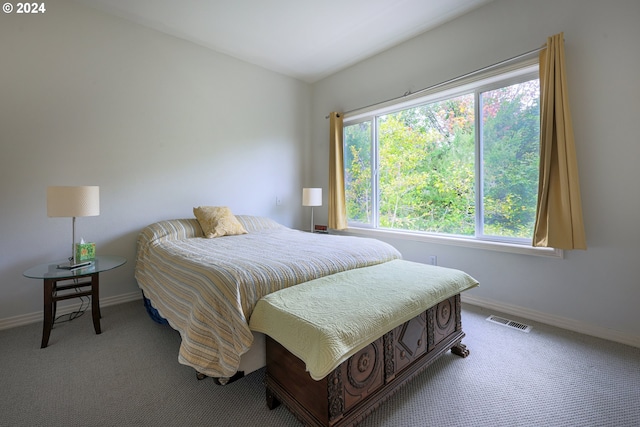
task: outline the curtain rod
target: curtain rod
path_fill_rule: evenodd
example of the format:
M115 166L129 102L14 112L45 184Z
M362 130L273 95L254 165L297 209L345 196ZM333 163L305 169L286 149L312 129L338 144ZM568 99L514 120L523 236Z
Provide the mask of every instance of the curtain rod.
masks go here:
M362 107L344 112L342 114L348 114L355 111L369 108L389 102L398 100L408 96L417 94L434 89L477 74L519 59L539 52L546 48L546 43L544 46L515 56L473 71L434 85L415 91L417 92L406 91L403 95L383 101L378 102ZM327 115L324 119L328 119L331 116Z

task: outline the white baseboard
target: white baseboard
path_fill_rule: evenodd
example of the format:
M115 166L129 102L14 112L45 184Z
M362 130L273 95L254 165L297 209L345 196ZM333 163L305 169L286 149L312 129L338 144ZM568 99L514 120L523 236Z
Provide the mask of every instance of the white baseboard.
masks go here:
M43 321L43 311L36 312L3 319L0 319L0 330L8 329L29 324L41 322ZM133 292L100 299L100 306L105 307L142 299L142 295L140 291ZM78 304L68 304L70 305L59 306L56 315L62 315L67 314L77 310ZM90 305L87 310L90 310Z
M535 321L580 333L640 348L640 337L610 329L587 324L570 319L545 313L514 305L507 304L463 293L461 297L463 303L469 304ZM33 323L42 322L43 316L43 311L1 319L0 320L0 330L8 329ZM101 299L100 307L105 307L143 299L140 291L118 295ZM58 314L62 315L70 313L77 309L77 305L69 305L58 308Z
M461 302L493 310L527 319L568 330L636 347L640 348L640 337L630 334L610 329L592 325L566 318L545 313L514 305L507 304L467 294L461 294Z

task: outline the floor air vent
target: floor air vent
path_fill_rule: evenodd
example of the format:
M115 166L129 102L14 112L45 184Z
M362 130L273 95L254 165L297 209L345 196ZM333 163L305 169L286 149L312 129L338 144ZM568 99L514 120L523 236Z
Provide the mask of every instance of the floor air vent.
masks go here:
M505 326L525 332L529 332L532 328L531 326L508 319L493 315L491 315L485 320L498 324Z

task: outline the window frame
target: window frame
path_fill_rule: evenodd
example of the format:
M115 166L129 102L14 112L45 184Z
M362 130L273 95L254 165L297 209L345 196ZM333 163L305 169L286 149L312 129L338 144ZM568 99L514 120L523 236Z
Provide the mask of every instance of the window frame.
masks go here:
M530 240L484 234L484 217L482 154L482 121L480 117L480 98L482 93L539 78L539 67L537 58L495 69L463 79L455 79L451 82L393 100L344 114L343 127L350 126L365 122L370 122L371 153L371 224L348 220L347 232L375 237L394 237L406 240L415 240L494 250L506 252L556 257L563 258L563 251L558 249L533 247ZM378 122L377 117L382 115L391 114L417 106L453 98L466 94L473 94L476 122L475 131L475 198L476 202L474 235L468 236L443 234L423 231L392 229L379 227L378 175L379 171L378 142L376 138Z

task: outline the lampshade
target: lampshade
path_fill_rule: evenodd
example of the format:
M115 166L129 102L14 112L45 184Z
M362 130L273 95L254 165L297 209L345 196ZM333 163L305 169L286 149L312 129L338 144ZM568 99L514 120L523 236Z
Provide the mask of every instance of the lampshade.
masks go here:
M47 216L52 217L75 217L96 216L100 214L99 199L99 186L53 186L47 188Z
M303 188L303 197L302 195L303 200L302 205L305 206L322 206L322 188Z

